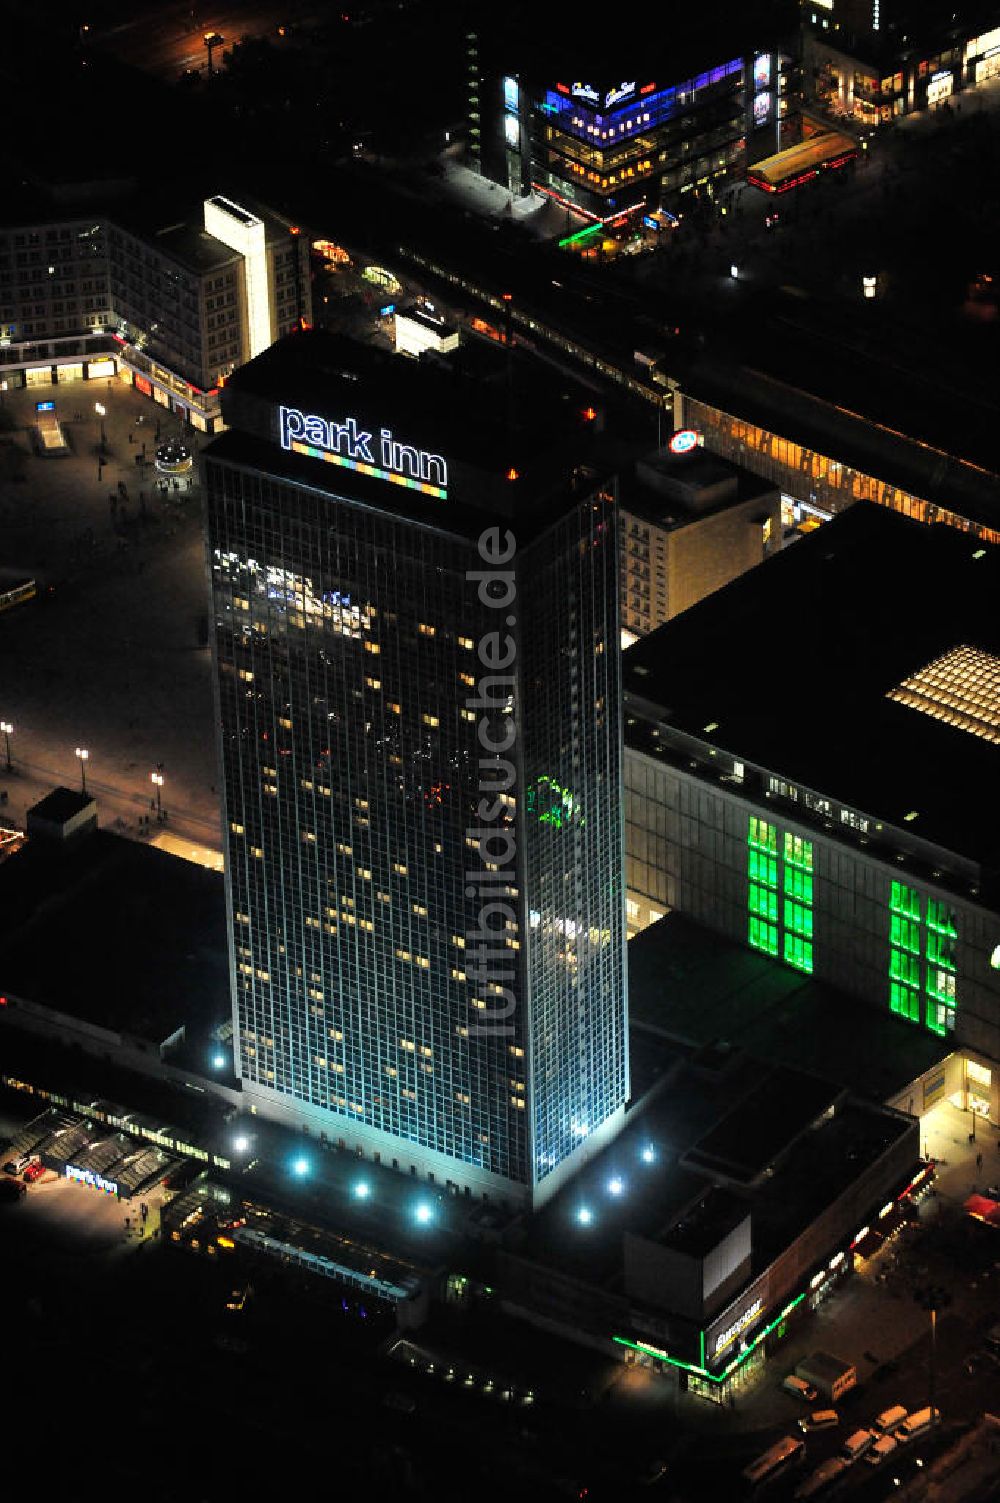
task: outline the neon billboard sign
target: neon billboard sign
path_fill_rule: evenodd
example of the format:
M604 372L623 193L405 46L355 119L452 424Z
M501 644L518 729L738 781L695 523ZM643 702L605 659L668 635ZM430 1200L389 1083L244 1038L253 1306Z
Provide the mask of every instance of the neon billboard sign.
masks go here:
M382 427L377 434L363 429L353 416L339 422L294 408L280 406L278 410L280 442L282 449L314 458L441 499L447 499L448 472L446 460L441 456L395 440L390 429Z
M604 102L605 107L610 107L630 97L636 89L636 80L631 81L624 81L607 92Z
M700 435L696 430L688 429L680 429L673 434L669 441L669 448L672 453L677 454L687 453L697 447L700 441Z
M591 84L582 82L573 82L571 90L572 97L577 98L596 105L600 103L600 96L598 92Z

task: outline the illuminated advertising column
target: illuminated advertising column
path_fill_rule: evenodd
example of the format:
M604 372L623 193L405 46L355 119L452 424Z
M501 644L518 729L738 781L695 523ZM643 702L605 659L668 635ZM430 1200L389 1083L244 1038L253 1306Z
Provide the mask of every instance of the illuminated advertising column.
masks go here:
M512 76L505 76L503 80L503 127L508 189L512 196L519 195L524 191L526 183L530 183L530 171L523 171L523 149L524 135L521 118L521 92L518 80Z
M747 160L752 162L767 156L778 149L779 135L779 114L777 90L778 57L770 52L755 55L744 64L750 78L751 86L746 92L748 104L747 133Z

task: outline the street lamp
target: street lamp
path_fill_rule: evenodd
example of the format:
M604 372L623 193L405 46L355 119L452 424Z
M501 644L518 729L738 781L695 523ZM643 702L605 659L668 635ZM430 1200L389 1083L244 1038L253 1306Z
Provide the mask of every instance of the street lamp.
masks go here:
M5 738L6 768L9 774L12 770L12 765L10 743L10 736L13 732L13 727L12 723L4 721L0 721L0 729L3 733Z
M162 764L158 764L158 769L151 773L151 780L156 790L156 809L158 822L162 822L162 811L161 792L164 782L164 778L162 772Z
M104 420L106 416L106 408L101 402L95 402L94 409L96 414L100 420L100 436L102 445L106 443L106 433Z
M936 1422L935 1399L936 1333L936 1320L938 1311L945 1309L951 1304L952 1298L949 1292L941 1286L931 1285L914 1290L914 1298L919 1305L930 1313L931 1321L931 1330L929 1372L929 1394L931 1413L932 1429Z
M213 49L224 44L224 39L222 35L217 32L213 31L204 34L203 42L208 54L208 75L211 79L213 68Z
M86 795L86 765L89 758L89 750L81 747L77 747L75 753L80 762L81 770L81 785L83 794Z

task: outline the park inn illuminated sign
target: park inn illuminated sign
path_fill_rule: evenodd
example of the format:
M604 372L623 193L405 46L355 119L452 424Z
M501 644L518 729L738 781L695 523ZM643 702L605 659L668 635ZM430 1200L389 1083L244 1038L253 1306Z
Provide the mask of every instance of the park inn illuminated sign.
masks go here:
M441 456L398 442L387 427L379 429L378 434L360 427L356 419L349 417L339 422L297 409L280 406L278 410L281 446L286 450L318 459L440 499L447 499L448 472L446 460Z
M67 1164L64 1171L67 1178L100 1190L106 1194L118 1195L119 1189L117 1182L110 1180L91 1170Z

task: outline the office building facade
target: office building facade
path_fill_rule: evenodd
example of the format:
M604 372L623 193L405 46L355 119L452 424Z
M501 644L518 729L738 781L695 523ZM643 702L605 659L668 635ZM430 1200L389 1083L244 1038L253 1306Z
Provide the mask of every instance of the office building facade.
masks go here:
M776 488L706 452L694 430L678 430L664 448L643 456L622 480L619 514L621 626L623 646L648 634L780 548L782 539L780 496Z
M308 240L296 227L269 211L248 209L219 194L203 203L199 215L160 226L117 209L113 215L17 223L0 229L0 377L10 389L26 385L48 386L77 380L116 377L203 431L214 432L220 421L219 391L232 371L311 316Z
M224 787L237 1070L255 1108L399 1169L469 1194L542 1200L618 1127L627 1095L616 532L611 483L529 454L515 460L463 403L452 377L318 334L295 336L240 372L224 391L227 432L208 450L205 467ZM494 570L517 603L500 614L480 576ZM421 434L428 450L395 441L394 433Z
M814 976L968 1052L968 1093L975 1110L996 1117L1000 1027L1000 899L996 877L997 831L989 799L1000 736L997 710L1000 664L990 594L998 562L996 551L943 527L934 532L876 508L862 506L680 618L706 643L729 643L726 667L716 647L706 649L696 682L689 665L692 640L672 623L633 649L626 658L626 812L629 927L634 933L673 908L805 975ZM765 639L794 602L809 598L830 642L806 684L793 675L772 689L754 673L734 630L740 619ZM858 602L878 576L884 596L858 618ZM836 590L849 572L856 586L838 605ZM926 607L931 580L940 593L940 613Z

